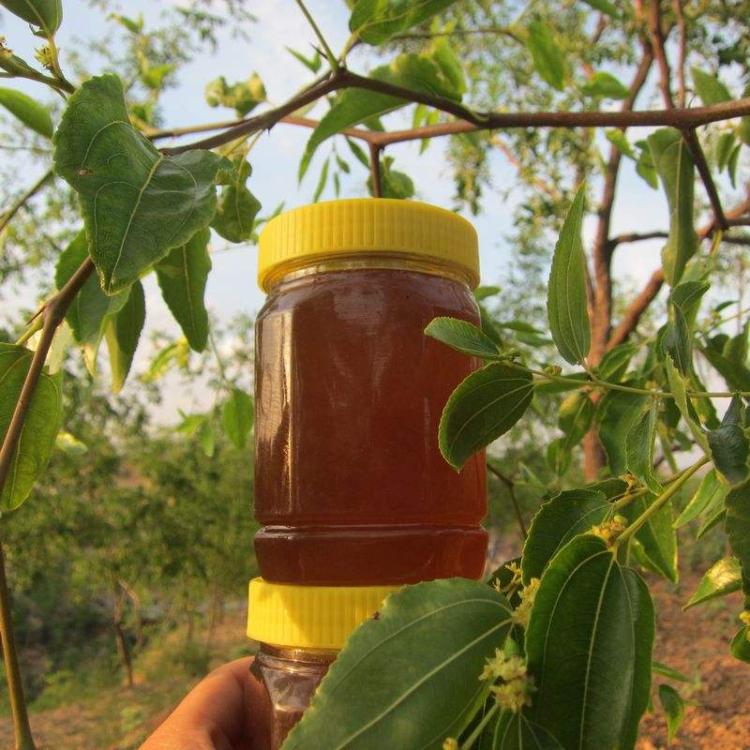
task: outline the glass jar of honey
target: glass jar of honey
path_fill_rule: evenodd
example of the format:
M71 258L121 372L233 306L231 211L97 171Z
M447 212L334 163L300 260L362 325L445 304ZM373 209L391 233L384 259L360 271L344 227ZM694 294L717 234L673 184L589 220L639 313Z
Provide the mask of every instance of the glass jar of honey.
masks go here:
M373 613L387 591L403 584L457 576L479 579L484 569L487 536L480 524L486 512L485 456L477 452L458 473L445 462L438 449L438 428L443 407L454 388L481 364L423 335L433 317L448 316L479 324L478 309L472 293L479 276L476 232L468 221L451 212L417 202L382 199L356 199L313 204L276 216L261 232L259 251L259 285L269 294L256 322L255 423L255 515L262 526L254 542L262 579L251 590L249 634L274 648L331 648L297 632L297 642L286 642L252 623L268 622L264 608L276 593L294 588L325 592L338 587L353 592L351 602L325 606L350 606L356 599L358 612L325 611L316 604L307 613L275 611L274 618L295 618L304 631L307 615L345 621L350 628Z

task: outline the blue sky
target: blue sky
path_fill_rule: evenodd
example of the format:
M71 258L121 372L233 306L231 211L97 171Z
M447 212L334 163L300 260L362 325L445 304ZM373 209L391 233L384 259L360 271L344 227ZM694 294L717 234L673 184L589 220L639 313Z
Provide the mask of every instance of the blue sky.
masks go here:
M223 37L217 54L202 56L181 71L180 85L166 94L163 101L167 124L180 126L231 118L231 111L208 107L201 94L206 83L221 73L230 81L240 80L256 70L264 80L271 102L282 103L309 79L309 73L284 50L286 44L304 51L315 39L293 0L257 0L249 5L259 21L250 27L250 41ZM305 182L299 187L296 176L298 160L310 131L280 124L268 135L263 135L250 156L254 171L249 185L268 210L285 200L287 208L309 202L315 186L317 171L314 164ZM264 300L255 283L256 259L254 247L236 245L227 249L216 243L206 302L214 314L224 319L238 312L256 312ZM492 190L485 197L483 215L471 219L479 231L483 283L496 283L506 274L510 257L508 239L513 204ZM630 163L626 163L620 180L617 207L613 222L613 232L666 228L668 223L667 206L660 192L651 191L635 174ZM404 144L388 149L399 165L414 177L418 199L450 208L453 184L443 156L444 143L437 139L425 156L419 157L417 144ZM79 0L64 0L65 19L58 37L63 56L74 39L93 38L112 32L101 14ZM621 246L615 260L615 273L624 273L634 285L647 278L659 262L660 242ZM342 0L309 0L308 5L334 50L340 49L348 35L346 7ZM25 25L3 12L0 32L19 53L31 56L35 41ZM148 284L148 328L176 330L154 284ZM134 0L122 4L122 12L132 17L142 12L147 20L154 19L168 3ZM506 187L514 182L515 172L499 152L491 157L495 186ZM364 170L342 188L344 197L364 196ZM351 66L362 70L367 62L355 56ZM44 94L32 84L23 88L39 96ZM593 220L584 227L584 235L591 235ZM322 197L334 198L331 191Z

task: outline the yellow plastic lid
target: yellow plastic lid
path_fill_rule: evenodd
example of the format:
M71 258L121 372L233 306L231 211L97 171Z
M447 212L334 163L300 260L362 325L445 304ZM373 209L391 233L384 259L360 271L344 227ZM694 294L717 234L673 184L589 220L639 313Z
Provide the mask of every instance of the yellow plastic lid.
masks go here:
M360 624L374 615L388 594L400 587L394 586L338 587L332 586L305 586L269 583L260 578L250 580L247 634L252 639L272 645L283 647L340 650L351 632Z
M374 254L382 255L397 254L432 260L456 267L474 288L479 282L478 236L470 222L453 212L420 202L391 199L366 198L323 202L293 209L272 219L262 231L259 240L258 284L266 292L274 278L305 266L334 257Z

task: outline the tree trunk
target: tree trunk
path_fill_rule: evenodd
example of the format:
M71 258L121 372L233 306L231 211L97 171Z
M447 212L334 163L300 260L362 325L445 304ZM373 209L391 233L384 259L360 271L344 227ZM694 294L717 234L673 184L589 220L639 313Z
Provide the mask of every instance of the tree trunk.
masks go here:
M120 662L126 673L127 685L131 689L134 685L134 680L132 659L126 635L123 626L123 612L124 608L120 586L117 580L113 578L113 625L115 633L115 641L118 655Z

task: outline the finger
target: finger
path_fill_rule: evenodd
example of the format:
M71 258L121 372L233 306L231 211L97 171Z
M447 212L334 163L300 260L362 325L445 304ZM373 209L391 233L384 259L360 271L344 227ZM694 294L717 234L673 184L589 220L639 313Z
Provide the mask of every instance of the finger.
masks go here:
M251 678L249 670L253 659L249 657L226 664L213 671L193 689L141 748L141 750L242 750L253 747L253 709L261 711L262 697L260 686Z

